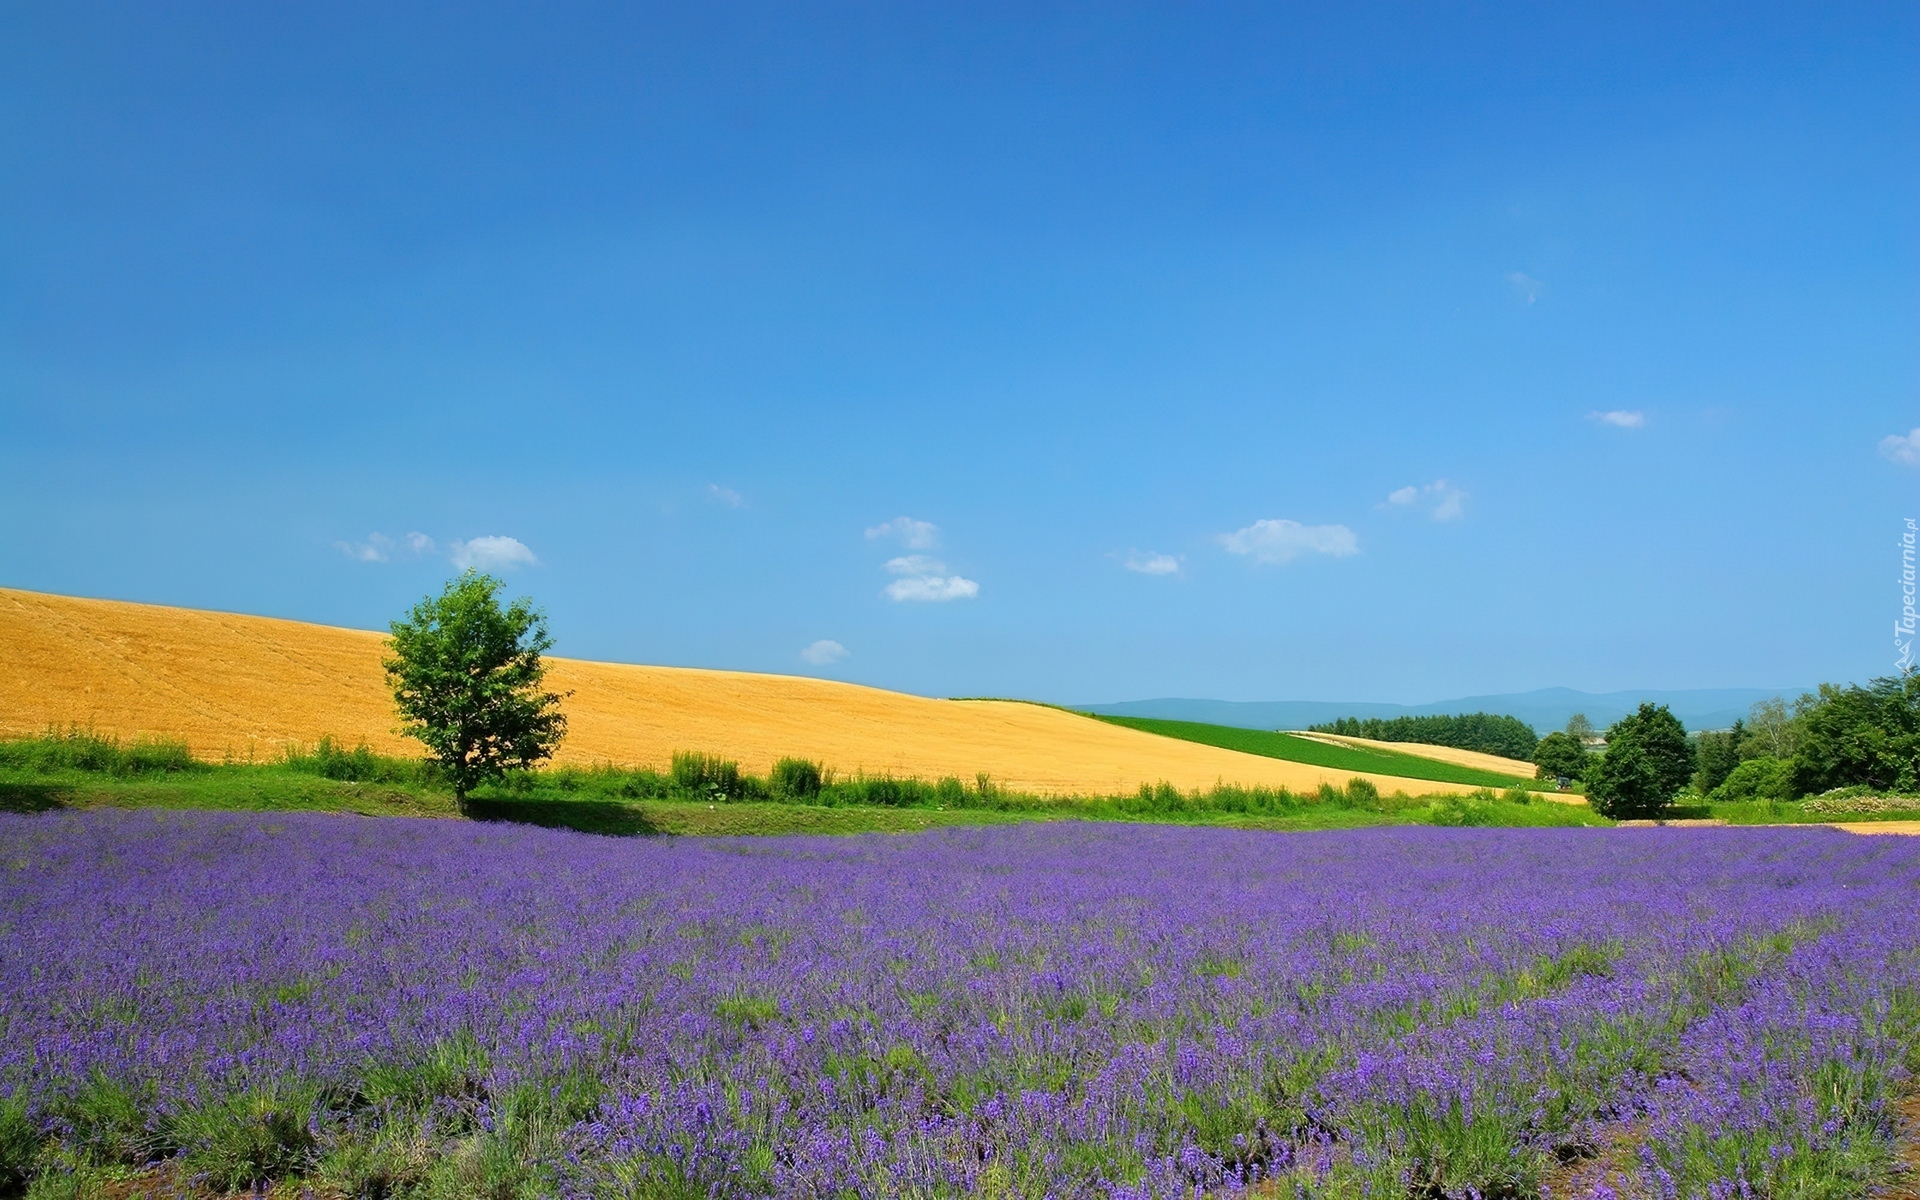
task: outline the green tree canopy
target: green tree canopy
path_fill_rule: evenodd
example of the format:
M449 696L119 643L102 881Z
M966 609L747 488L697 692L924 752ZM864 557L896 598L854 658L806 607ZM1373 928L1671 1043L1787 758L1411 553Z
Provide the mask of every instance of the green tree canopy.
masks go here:
M1782 697L1776 697L1755 703L1751 708L1742 743L1742 760L1765 756L1785 760L1791 758L1798 750L1801 728L1798 718L1817 701L1812 695L1802 695L1790 708Z
M1742 761L1742 746L1748 735L1743 721L1737 720L1729 730L1703 732L1697 737L1695 787L1704 794L1711 792L1722 784Z
M1533 756L1538 778L1545 779L1564 777L1568 779L1581 779L1587 767L1589 756L1585 745L1577 738L1567 733L1556 731L1548 734L1540 740Z
M1615 819L1651 818L1664 811L1694 773L1694 755L1683 726L1664 705L1642 704L1636 712L1621 719L1607 730L1607 749L1588 771L1587 792L1591 804L1603 815Z
M403 723L400 731L426 744L430 757L446 770L462 808L472 787L516 769L527 769L550 757L565 732L566 719L559 709L562 696L541 689L546 670L541 656L552 644L543 614L522 597L503 608L499 600L502 581L470 570L448 583L439 596L423 598L405 617L390 624L392 655L383 662Z
M1789 727L1796 747L1793 763L1793 783L1796 794L1812 794L1843 786L1864 785L1877 790L1910 793L1920 789L1920 673L1874 679L1865 687L1822 684L1816 701L1803 705Z
M1793 798L1791 763L1763 755L1740 762L1715 789L1709 798L1715 801L1789 800Z

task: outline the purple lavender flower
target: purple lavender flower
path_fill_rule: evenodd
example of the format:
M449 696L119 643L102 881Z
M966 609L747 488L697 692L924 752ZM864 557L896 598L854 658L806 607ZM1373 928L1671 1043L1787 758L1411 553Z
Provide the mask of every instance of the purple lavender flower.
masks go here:
M73 1162L170 1158L230 1182L277 1173L461 1169L563 1195L1240 1195L1260 1186L1473 1196L1537 1194L1547 1170L1636 1129L1643 1190L1675 1196L1767 1195L1814 1178L1865 1189L1890 1147L1889 1099L1916 1028L1920 843L1811 830L1373 830L1305 835L1072 823L843 839L617 840L511 826L294 815L100 812L0 818L0 1093Z

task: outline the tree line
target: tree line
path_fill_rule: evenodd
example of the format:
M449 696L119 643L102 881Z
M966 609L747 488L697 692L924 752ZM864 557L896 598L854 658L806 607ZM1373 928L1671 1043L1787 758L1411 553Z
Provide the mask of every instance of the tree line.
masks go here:
M1875 792L1909 794L1920 791L1920 672L1874 679L1865 686L1822 684L1816 693L1804 694L1790 706L1777 699L1755 707L1748 719L1723 732L1700 735L1701 770L1695 786L1719 799L1794 799L1847 787Z
M1607 728L1602 748L1587 717L1577 714L1564 729L1537 739L1531 726L1510 715L1407 716L1390 720L1346 718L1311 728L1315 732L1449 746L1533 761L1538 777L1581 781L1594 808L1610 818L1658 817L1687 788L1712 801L1787 800L1843 789L1901 793L1920 792L1920 670L1856 685L1826 684L1788 704L1780 698L1760 703L1730 729L1691 736L1665 705L1646 704ZM544 653L552 644L543 614L522 598L502 606L500 580L470 570L390 624L390 655L384 663L404 732L426 744L429 759L445 772L463 809L472 788L549 760L566 729L561 694L546 691ZM778 765L783 789L804 794L822 786L817 766L792 759ZM676 778L695 764L675 762Z
M1481 752L1531 762L1539 739L1532 727L1514 716L1477 712L1472 714L1404 716L1389 719L1344 717L1329 723L1310 726L1309 731L1384 741L1429 744Z
M1665 706L1646 704L1606 730L1604 749L1590 748L1593 729L1584 716L1576 716L1566 729L1542 737L1533 757L1539 777L1583 781L1590 799L1605 816L1655 817L1687 787L1710 801L1794 800L1843 788L1876 793L1912 793L1920 789L1920 672L1874 679L1864 686L1825 684L1789 704L1781 698L1761 702L1728 730L1702 732L1691 738Z

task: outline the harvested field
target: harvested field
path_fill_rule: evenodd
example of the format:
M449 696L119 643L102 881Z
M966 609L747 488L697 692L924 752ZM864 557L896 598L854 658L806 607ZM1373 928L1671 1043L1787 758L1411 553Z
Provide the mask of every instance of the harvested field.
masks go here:
M1354 773L1278 760L1147 734L1045 707L1014 702L937 700L812 678L553 659L550 680L555 689L574 692L566 705L571 727L558 762L665 766L676 749L718 752L761 774L786 754L813 758L840 772L969 779L984 771L1006 786L1043 793L1112 793L1164 780L1186 790L1226 783L1312 790L1323 782L1343 785ZM382 634L284 620L0 589L0 647L9 668L0 679L0 733L23 734L73 723L124 736L182 737L202 758L273 758L289 743L312 744L324 735L389 754L415 754L418 747L391 732L394 721L380 667ZM1466 790L1458 786L1382 775L1361 775L1386 792L1429 793Z
M1320 732L1293 731L1295 736L1331 744L1409 754L1471 768L1530 778L1534 776L1536 767L1532 763L1477 751L1413 742L1388 741Z

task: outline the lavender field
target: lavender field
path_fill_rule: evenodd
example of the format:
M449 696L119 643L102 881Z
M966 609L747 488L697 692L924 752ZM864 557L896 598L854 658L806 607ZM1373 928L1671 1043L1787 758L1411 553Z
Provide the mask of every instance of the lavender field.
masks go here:
M95 812L0 818L0 1166L36 1196L76 1194L115 1176L222 1190L286 1178L318 1195L397 1196L1451 1196L1865 1196L1889 1168L1920 1006L1920 842L1809 830L1371 830L1303 835L1069 823L846 839L618 840L500 825L296 815Z

